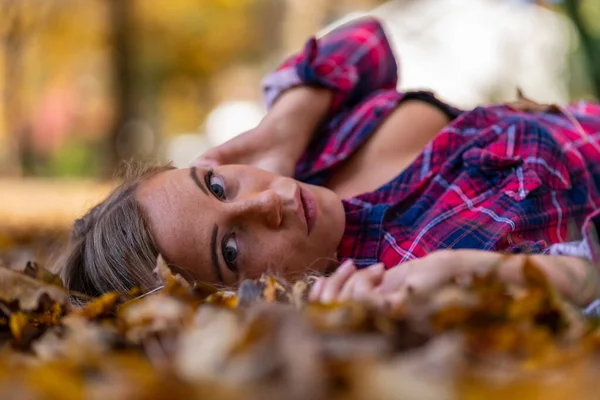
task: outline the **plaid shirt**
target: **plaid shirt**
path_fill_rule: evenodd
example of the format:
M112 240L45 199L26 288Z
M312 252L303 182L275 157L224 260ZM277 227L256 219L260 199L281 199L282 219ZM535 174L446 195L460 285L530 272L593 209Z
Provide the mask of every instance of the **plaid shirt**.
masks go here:
M518 110L508 105L481 107L461 113L432 140L414 162L391 181L374 191L344 200L346 227L338 252L339 259L353 258L359 267L383 261L387 268L447 247L503 251L526 251L594 256L600 255L595 237L594 221L600 219L592 214L600 204L600 106L581 102L570 106L552 109L548 112ZM299 84L331 88L334 95L329 117L318 131L297 166L295 178L313 184L323 184L335 168L353 154L375 132L377 127L408 94L397 92L397 65L383 30L377 19L367 18L340 27L319 39L310 39L301 53L292 57L262 82L268 107L283 90Z

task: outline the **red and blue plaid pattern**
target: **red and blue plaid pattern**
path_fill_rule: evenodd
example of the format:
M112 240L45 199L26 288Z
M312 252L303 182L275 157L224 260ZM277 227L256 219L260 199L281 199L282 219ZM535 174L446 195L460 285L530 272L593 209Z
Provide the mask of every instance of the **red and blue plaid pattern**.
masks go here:
M581 228L600 203L600 106L583 102L549 112L523 112L506 105L479 107L459 115L430 142L419 157L393 180L376 190L344 201L347 220L345 233L338 252L339 259L353 258L359 267L381 262L390 267L443 248L466 248L502 251L554 252L553 245L581 240ZM263 82L268 106L283 91L295 85L310 85L330 88L335 94L329 117L315 135L308 149L297 165L295 178L313 184L323 184L336 166L350 156L375 132L376 128L406 95L397 91L397 65L383 30L377 19L360 20L338 28L318 40L310 39L301 53L289 59ZM590 218L585 228L587 242L574 242L578 247L593 251L598 245L589 242L595 224Z

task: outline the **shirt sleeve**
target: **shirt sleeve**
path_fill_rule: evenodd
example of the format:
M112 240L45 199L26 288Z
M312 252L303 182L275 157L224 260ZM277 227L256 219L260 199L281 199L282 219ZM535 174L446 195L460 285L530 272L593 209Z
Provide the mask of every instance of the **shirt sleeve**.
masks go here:
M598 229L600 226L600 208L588 216L585 221L583 227L583 235L586 249L588 253L588 257L594 265L600 265L600 242L598 234Z
M380 89L395 89L398 77L397 66L393 53L380 22L376 19L370 17L357 20L337 28L317 40L313 37L307 41L302 52L289 58L279 68L264 79L262 85L267 108L271 107L280 94L291 87L303 85L332 89L334 95L329 115L333 115L342 109L355 105L368 95Z
M551 245L548 249L547 254L553 254L573 256L586 258L590 260L592 264L598 268L600 265L600 242L598 234L600 226L600 209L596 210L587 217L582 228L583 240L576 242L564 243ZM600 298L594 300L581 310L584 316L597 318L600 317Z
M583 239L577 241L553 244L543 249L541 252L548 255L559 255L579 257L589 259L595 265L600 266L600 240L598 234L600 226L600 208L587 216L582 228L582 233Z

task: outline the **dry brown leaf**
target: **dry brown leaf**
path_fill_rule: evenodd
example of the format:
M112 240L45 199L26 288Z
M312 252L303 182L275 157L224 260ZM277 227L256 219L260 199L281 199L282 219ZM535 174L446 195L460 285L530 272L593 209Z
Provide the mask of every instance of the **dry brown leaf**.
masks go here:
M170 333L179 331L192 320L194 312L193 307L173 297L160 293L160 294L148 296L141 299L123 305L119 311L119 319L124 325L126 338L133 343L138 344L142 342L147 336L159 333Z
M182 332L180 343L175 356L177 369L181 376L190 381L198 379L214 379L218 378L221 367L225 362L227 355L235 342L239 340L241 331L240 326L241 322L238 314L228 309L204 304L197 309L192 326ZM216 336L214 332L220 332Z
M270 302L289 303L292 299L292 288L286 284L280 281L274 276L264 274L257 280L253 280L247 279L242 282L237 292L238 306L245 307L258 303L265 302Z
M9 325L13 339L13 343L16 347L26 349L33 340L42 333L37 327L33 325L27 316L21 312L15 312L10 315L9 320Z
M265 281L265 287L263 293L265 301L269 302L273 302L277 300L277 292L284 289L280 286L275 277L271 276L264 277Z
M215 294L219 291L214 285L203 282L189 282L179 274L173 272L161 255L159 255L157 261L154 273L159 279L162 285L150 292L155 292L158 288L164 294L179 298L190 304L195 308L202 302L206 300L210 296Z
M359 399L391 399L414 400L430 399L441 400L451 400L458 399L457 393L458 379L466 361L463 356L463 340L458 334L441 336L418 348L404 353L402 357L391 358L383 362L376 362L368 359L354 364L350 373L346 380L349 390L348 397Z
M7 303L17 302L19 310L26 311L34 311L38 309L45 296L52 302L56 302L66 309L70 309L69 299L67 293L63 290L54 285L48 284L36 279L30 277L20 272L5 268L0 268L0 301Z
M210 305L219 306L231 309L241 306L239 303L238 298L235 292L231 291L222 291L211 295L206 298L205 303Z
M292 302L296 307L298 309L300 309L306 305L308 301L309 290L310 288L307 282L303 281L297 281L292 288L292 294L291 298Z
M53 326L61 324L61 319L65 314L63 307L58 303L53 303L50 309L44 311L40 313L39 312L31 315L32 320L37 324L48 326Z
M549 295L554 293L554 290L546 276L532 261L530 257L526 257L522 270L524 279L527 286L541 289L545 293Z
M514 300L510 305L508 311L508 316L510 319L517 320L531 318L541 312L545 306L547 301L547 295L538 289L532 289L515 298Z
M517 87L517 101L510 103L511 106L516 109L523 112L531 112L549 113L558 114L562 111L560 109L557 105L551 104L541 104L534 101L530 99L525 97L521 89Z
M205 305L198 309L195 321L183 335L176 359L177 368L184 377L191 381L199 379L213 379L237 387L260 385L263 395L270 398L304 399L308 398L315 399L322 398L324 389L324 379L318 359L318 348L316 338L303 318L293 311L293 307L288 305L263 303L247 309L247 314L243 317L238 313L222 308ZM213 329L217 330L220 334L215 336Z
M59 276L44 268L39 266L36 262L29 261L23 271L24 274L38 280L48 284L54 285L64 290L64 285L62 280Z
M86 304L81 309L77 310L72 314L90 319L94 319L108 317L115 313L120 300L119 294L115 292L109 292L94 299Z
M173 287L177 287L191 291L192 287L180 274L173 273L171 269L166 262L163 257L159 253L154 271L153 271L155 275L159 278L161 282L166 288Z
M600 337L575 309L562 300L534 265L524 265L525 286L516 291L502 282L493 272L462 283L452 282L430 296L410 296L398 309L381 311L364 304L306 304L309 286L305 280L290 284L267 275L244 282L236 293L198 284L191 285L170 270L160 257L155 272L166 286L150 294L133 291L125 298L113 293L95 299L73 313L52 297L56 290L66 299L66 294L31 264L27 276L13 271L8 275L16 285L28 284L17 290L0 282L0 310L5 316L0 334L12 334L14 347L6 346L0 356L0 396L21 397L80 398L84 396L117 399L206 398L207 393L227 398L332 399L389 398L452 398L466 368L463 363L467 360L474 366L486 365L490 371L502 366L527 373L552 369L591 359L591 349L600 348ZM17 351L32 348L33 355ZM60 387L70 393L60 397ZM452 346L433 345L445 341Z
M366 305L356 303L334 304L312 303L306 306L305 312L312 325L319 331L334 333L353 332L359 332L369 327L369 323L373 321L370 318L370 310Z
M55 361L67 359L78 362L82 362L93 359L97 359L108 353L119 340L117 329L113 326L106 324L99 324L82 316L72 314L62 319L62 326L49 330L38 340L33 343L32 348L35 353L41 360L48 361Z

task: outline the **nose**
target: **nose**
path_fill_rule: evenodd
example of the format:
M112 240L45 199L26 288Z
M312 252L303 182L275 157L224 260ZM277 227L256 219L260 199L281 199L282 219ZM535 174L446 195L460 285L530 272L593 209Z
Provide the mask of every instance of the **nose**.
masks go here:
M278 228L281 224L283 217L283 201L280 195L271 189L268 189L251 195L239 201L232 203L232 209L233 217L237 219L250 220L258 221L265 224L270 228Z

